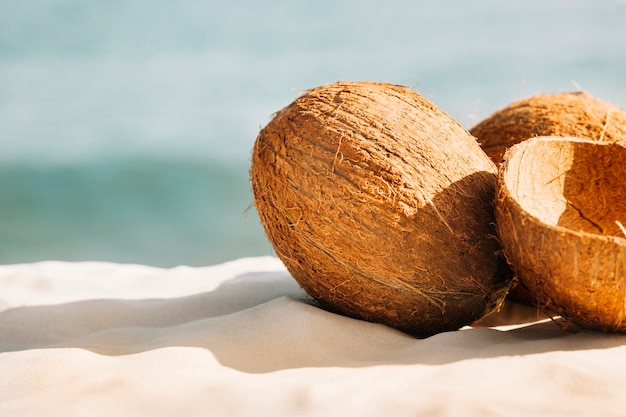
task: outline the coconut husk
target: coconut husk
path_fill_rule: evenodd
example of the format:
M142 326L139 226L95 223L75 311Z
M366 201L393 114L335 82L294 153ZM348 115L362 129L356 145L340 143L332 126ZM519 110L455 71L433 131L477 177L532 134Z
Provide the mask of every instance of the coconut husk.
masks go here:
M626 228L626 147L615 143L599 142L585 139L552 137L532 139L513 146L506 153L500 167L497 186L496 213L498 232L506 256L516 275L536 299L539 305L584 328L613 332L626 332Z
M616 141L626 144L626 111L612 104L602 101L583 91L552 94L543 94L517 101L491 115L470 129L470 133L475 136L488 156L496 163L500 162L504 153L508 147L532 137L545 136L577 137L609 142Z
M325 308L348 316L388 325L422 337L470 324L498 307L506 294L510 279L501 273L505 264L495 234L492 202L496 176L495 166L461 125L417 93L404 86L371 82L339 82L310 89L276 114L257 136L252 154L251 176L255 205L268 238L279 257L302 288Z
M470 133L476 137L484 151L498 165L506 150L511 146L533 137L548 136L577 137L609 142L615 141L626 144L626 111L614 105L598 99L585 91L551 94L541 94L517 101L502 109L497 111L470 129ZM508 296L515 301L530 304L536 304L533 294L521 285L513 285Z

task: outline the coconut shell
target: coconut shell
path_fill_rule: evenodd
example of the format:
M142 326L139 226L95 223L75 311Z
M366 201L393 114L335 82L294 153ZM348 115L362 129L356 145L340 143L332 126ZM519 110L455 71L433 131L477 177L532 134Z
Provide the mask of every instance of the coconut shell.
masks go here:
M276 115L259 133L252 152L251 178L255 205L266 233L278 256L301 287L325 308L352 317L388 325L422 337L470 324L498 307L506 294L510 279L501 273L504 262L495 234L492 200L495 190L496 168L467 131L457 122L417 93L404 86L371 82L339 82L308 90Z
M508 147L532 137L545 136L579 137L602 141L618 141L626 144L626 111L612 104L602 101L583 91L554 94L544 94L517 101L491 115L470 129L470 133L475 136L488 156L496 163L500 162L504 153Z
M497 186L496 213L498 232L506 257L520 281L533 295L541 306L584 328L613 332L626 331L626 184L626 147L615 143L599 142L585 139L552 137L532 139L513 146L506 153L500 166Z

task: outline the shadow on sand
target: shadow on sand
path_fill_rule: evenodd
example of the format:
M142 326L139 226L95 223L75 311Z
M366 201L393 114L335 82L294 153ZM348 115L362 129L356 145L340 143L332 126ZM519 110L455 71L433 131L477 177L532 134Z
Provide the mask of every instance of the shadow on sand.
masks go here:
M612 348L626 343L625 336L590 332L569 333L550 321L538 322L505 331L489 327L479 327L443 333L424 339L417 339L391 328L330 313L315 305L286 273L263 273L243 274L223 284L214 291L179 298L134 300L100 299L53 305L19 307L0 312L0 352L50 348L81 348L103 355L126 355L175 346L208 349L222 365L245 372L270 372L284 369L308 367L354 367L399 364L444 364L467 359L536 354L544 352ZM509 308L502 312L502 323L509 324L515 321ZM533 317L531 311L521 308L520 322ZM490 317L489 325L499 324L497 315Z

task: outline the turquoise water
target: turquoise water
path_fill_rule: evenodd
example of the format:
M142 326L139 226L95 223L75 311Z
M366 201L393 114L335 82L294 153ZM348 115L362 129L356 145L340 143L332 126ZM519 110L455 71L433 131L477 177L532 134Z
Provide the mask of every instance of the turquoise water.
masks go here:
M260 127L306 88L338 80L378 80L411 85L467 127L516 99L538 93L584 89L601 98L626 108L626 2L613 0L449 1L320 1L314 2L256 1L41 0L0 2L0 264L48 259L135 262L161 266L210 264L239 257L272 254L254 211L248 176L250 150Z
M166 159L122 159L90 162L86 165L59 165L40 167L23 164L11 164L0 168L0 178L10 180L3 184L3 197L0 201L0 211L7 214L0 223L0 249L6 262L20 262L36 259L84 260L89 259L137 262L166 266L180 264L201 265L243 255L270 253L254 210L247 210L253 198L246 192L249 186L245 170L219 162Z

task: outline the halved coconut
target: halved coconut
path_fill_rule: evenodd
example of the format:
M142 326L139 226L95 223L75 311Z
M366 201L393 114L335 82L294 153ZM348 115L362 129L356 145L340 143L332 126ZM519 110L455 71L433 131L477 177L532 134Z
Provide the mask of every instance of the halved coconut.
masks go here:
M513 146L507 151L499 168L495 205L498 232L505 255L521 283L535 298L538 304L585 328L606 331L626 331L626 208L626 147L616 143L599 142L585 139L554 137L541 137L528 140Z

